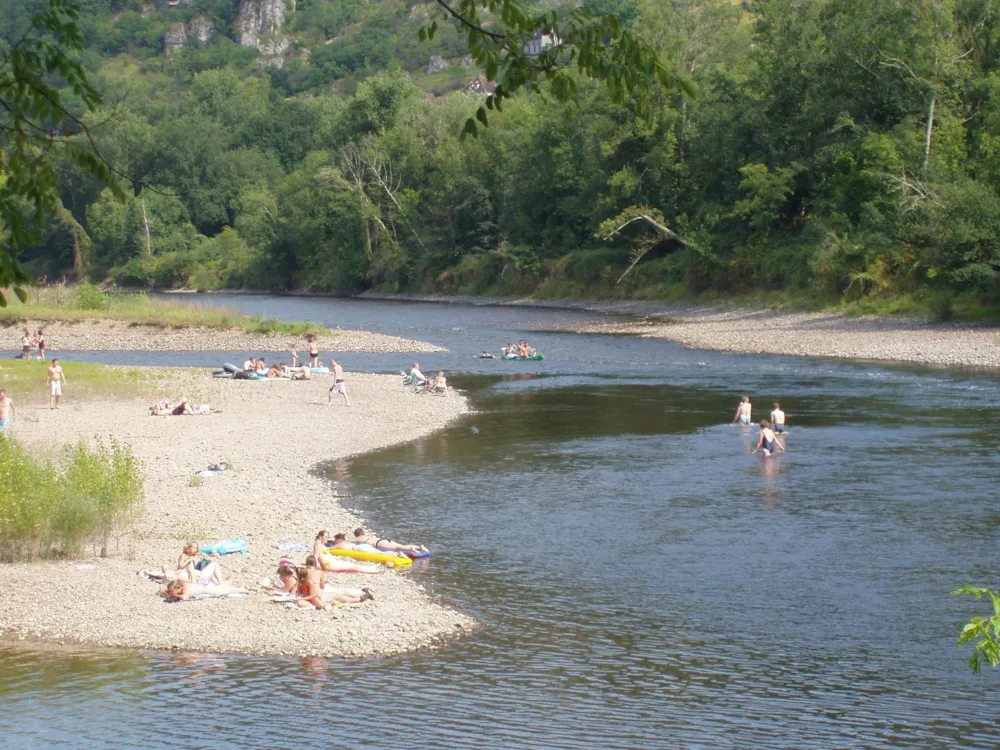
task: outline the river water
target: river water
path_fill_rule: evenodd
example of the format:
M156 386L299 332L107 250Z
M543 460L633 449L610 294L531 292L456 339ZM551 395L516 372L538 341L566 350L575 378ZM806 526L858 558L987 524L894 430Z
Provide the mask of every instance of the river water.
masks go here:
M1000 379L988 373L691 351L657 340L566 333L565 327L593 317L585 313L538 309L238 296L222 302L264 314L395 334L446 345L450 353L419 356L423 371L446 370L452 385L467 390L478 413L434 436L327 468L353 491L352 502L381 534L424 542L437 551L428 566L412 571L437 596L481 620L484 628L437 651L363 661L46 649L0 650L0 745L12 747L300 747L319 744L420 748L739 748L998 747L992 693L1000 684L996 671L973 676L955 640L964 620L986 608L949 592L966 583L996 584L999 465L995 460ZM753 396L757 417L779 398L789 415L788 453L768 460L750 456L754 432L727 424L742 393ZM211 354L62 354L69 360L217 365ZM543 362L483 361L473 355L526 336L546 357ZM411 356L338 355L347 370L397 371L410 368Z

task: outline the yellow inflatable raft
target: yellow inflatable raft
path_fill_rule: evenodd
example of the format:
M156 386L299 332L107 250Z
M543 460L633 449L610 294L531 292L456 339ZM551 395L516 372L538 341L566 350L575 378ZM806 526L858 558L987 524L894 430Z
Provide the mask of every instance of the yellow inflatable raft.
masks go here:
M406 567L412 565L412 561L409 557L378 553L374 553L362 550L353 549L329 548L320 555L329 555L350 558L363 561L380 563L388 565L392 567Z

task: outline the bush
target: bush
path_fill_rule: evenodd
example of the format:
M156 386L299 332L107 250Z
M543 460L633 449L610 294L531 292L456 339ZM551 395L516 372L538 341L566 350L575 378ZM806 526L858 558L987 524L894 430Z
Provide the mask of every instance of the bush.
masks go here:
M76 289L77 300L76 304L80 309L89 310L102 310L107 309L110 304L110 297L95 285L84 281L79 284Z
M0 559L7 562L34 558L73 555L89 542L99 546L101 555L106 557L109 540L130 517L143 497L144 478L141 466L128 447L113 441L109 446L99 442L92 450L83 441L67 449L62 469L34 458L18 443L9 438L0 438Z

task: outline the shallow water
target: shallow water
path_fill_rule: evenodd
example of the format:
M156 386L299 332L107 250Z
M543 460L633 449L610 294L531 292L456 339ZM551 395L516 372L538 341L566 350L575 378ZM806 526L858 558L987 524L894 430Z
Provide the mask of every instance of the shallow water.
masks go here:
M7 651L0 663L0 693L4 698L0 745L87 747L295 747L355 736L363 746L604 748L721 747L997 747L989 695L1000 683L994 671L974 678L954 641L963 621L981 608L948 593L966 582L994 583L998 529L995 409L1000 405L1000 381L988 374L688 351L662 341L561 333L559 327L591 316L563 311L238 296L222 300L267 314L376 330L445 344L452 353L420 356L423 370L446 369L453 384L468 389L479 412L441 434L333 467L354 493L352 501L382 534L425 542L437 551L428 566L413 571L434 593L482 620L483 630L435 652L360 662L92 651ZM771 460L749 456L754 432L727 425L742 392L753 394L757 413L779 397L790 417L789 452ZM547 355L542 363L489 362L473 355L524 336ZM407 370L409 357L343 354L347 370ZM213 365L210 355L145 355L133 361ZM96 362L128 357L93 353Z

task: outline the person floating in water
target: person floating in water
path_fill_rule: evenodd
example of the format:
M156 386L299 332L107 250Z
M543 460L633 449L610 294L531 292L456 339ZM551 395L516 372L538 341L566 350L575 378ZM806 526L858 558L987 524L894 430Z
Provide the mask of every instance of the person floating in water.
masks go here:
M749 425L751 421L751 412L752 408L749 396L743 396L734 416L733 423L734 424L738 422L743 425Z
M759 434L757 444L751 454L755 456L758 450L762 450L766 457L773 455L776 451L776 447L785 453L785 448L780 441L771 428L768 420L765 419L760 421L761 432Z
M770 415L770 421L773 431L777 434L785 433L786 414L781 410L779 402L775 402L773 405L773 409Z

